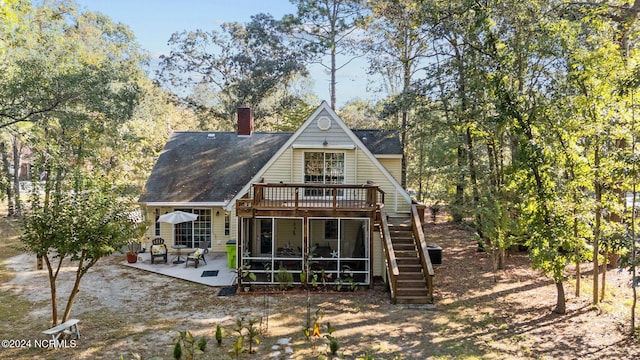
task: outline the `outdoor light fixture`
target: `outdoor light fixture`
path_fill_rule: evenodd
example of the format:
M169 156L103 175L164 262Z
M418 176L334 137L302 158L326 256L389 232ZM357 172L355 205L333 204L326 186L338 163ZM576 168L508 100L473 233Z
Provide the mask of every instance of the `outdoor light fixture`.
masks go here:
M219 216L220 214L219 210L217 211L216 212L216 216Z

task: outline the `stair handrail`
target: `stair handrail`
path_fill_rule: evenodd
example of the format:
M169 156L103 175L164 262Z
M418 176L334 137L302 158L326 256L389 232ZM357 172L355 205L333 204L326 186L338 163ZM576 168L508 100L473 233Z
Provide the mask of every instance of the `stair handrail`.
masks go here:
M433 294L433 278L435 274L428 252L428 248L426 242L422 225L422 219L420 219L416 204L412 204L411 208L412 214L411 219L413 232L420 258L420 259L427 283L429 295L429 302L432 303L434 299Z
M388 225L386 213L384 211L384 204L379 204L377 213L379 218L382 236L382 241L384 245L385 253L386 257L387 271L390 283L391 302L395 303L396 299L397 279L399 275L399 270L397 260L394 252Z

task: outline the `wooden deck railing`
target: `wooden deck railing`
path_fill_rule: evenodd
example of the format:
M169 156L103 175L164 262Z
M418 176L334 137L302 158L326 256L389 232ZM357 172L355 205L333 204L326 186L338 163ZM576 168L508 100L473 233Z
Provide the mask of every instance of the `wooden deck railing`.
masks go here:
M396 303L397 279L399 275L399 269L391 241L391 236L389 230L386 213L384 211L384 204L381 204L377 213L378 218L376 220L380 225L381 229L382 241L385 250L387 271L390 284L389 285L392 303Z
M422 224L423 218L420 218L416 205L414 204L412 208L411 216L412 228L418 251L423 269L423 273L427 282L429 294L429 302L433 303L434 300L433 293L434 288L433 283L433 278L435 274L428 252L428 249L424 235Z
M348 210L350 209L359 210L366 209L375 211L377 204L384 203L384 192L375 184L352 185L346 184L293 184L271 183L253 183L253 197L237 199L236 207L239 215L255 209L267 210L274 209L327 208Z

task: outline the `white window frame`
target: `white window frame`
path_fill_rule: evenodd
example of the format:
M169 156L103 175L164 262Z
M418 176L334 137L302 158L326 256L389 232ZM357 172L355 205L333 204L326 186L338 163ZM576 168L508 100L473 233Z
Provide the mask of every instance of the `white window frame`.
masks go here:
M302 183L311 185L316 184L333 184L338 185L345 184L346 176L346 152L316 151L304 151L302 159ZM318 175L322 177L322 182L315 182L307 181L307 154L322 154L323 158L323 162L322 175ZM341 182L327 182L327 154L340 154L342 157L342 166L341 173L336 177L341 177ZM326 199L332 197L332 194L326 193L323 195L309 195L307 191L302 194L306 198ZM342 193L338 193L338 198L343 197Z

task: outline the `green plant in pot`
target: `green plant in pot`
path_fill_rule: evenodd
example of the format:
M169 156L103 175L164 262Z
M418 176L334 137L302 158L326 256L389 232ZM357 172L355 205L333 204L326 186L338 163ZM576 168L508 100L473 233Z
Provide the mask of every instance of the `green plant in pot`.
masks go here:
M136 263L138 258L138 253L140 252L141 248L142 241L144 240L145 236L148 226L145 222L141 222L138 226L136 231L136 235L128 244L128 249L126 253L127 263Z
M138 253L140 249L140 244L141 243L136 240L132 241L128 244L128 250L126 254L127 262L130 263L137 263Z

